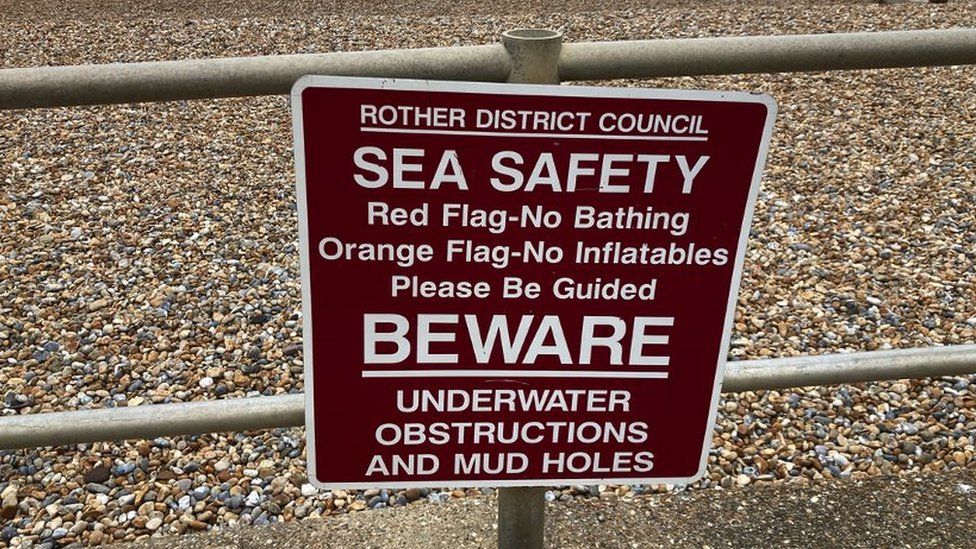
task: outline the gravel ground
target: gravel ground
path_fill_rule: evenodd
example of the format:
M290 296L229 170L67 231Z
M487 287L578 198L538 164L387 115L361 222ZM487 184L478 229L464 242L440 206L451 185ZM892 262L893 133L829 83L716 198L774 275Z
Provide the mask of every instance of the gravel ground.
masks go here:
M545 535L548 547L573 548L607 548L674 547L688 548L753 547L854 548L903 547L976 547L976 473L968 470L954 473L877 477L862 481L828 481L805 485L791 483L732 491L682 492L666 496L610 496L569 503L558 502L547 506ZM423 503L398 508L262 527L232 528L218 533L156 538L124 546L124 549L301 547L306 548L356 547L361 548L406 547L494 548L497 534L497 501L493 498L468 498L439 505Z
M0 373L2 414L150 404L302 391L301 325L289 110L284 97L7 112L0 114ZM779 100L780 113L746 262L731 355L737 359L976 342L976 190L973 149L976 144L976 68L952 67L930 69L666 79L615 85L762 90ZM732 11L717 3L668 2L651 10L639 2L531 2L517 13L492 2L426 2L397 11L389 3L342 2L288 9L271 1L201 2L182 12L175 2L113 3L102 12L98 2L0 0L0 67L482 43L495 40L501 30L521 26L559 26L573 40L818 32L972 26L976 3L882 6L855 3L749 2ZM481 492L461 490L319 493L306 484L303 431L292 429L0 453L0 546L92 544L240 524L278 522L402 504L418 499L458 499ZM975 378L962 377L731 395L722 399L708 474L686 490L966 468L974 464ZM596 495L675 491L672 487L569 487L549 493L551 499L582 500Z
M423 0L406 2L398 0L201 0L190 2L179 0L145 0L141 2L105 2L101 0L34 0L0 0L0 16L15 21L25 19L85 21L112 19L133 20L152 18L185 20L192 18L266 18L270 16L302 19L312 15L338 15L347 18L360 18L364 16L394 16L396 23L434 16L450 16L536 14L598 12L603 16L630 10L647 10L647 0L519 0L481 0L477 2L449 0ZM784 5L808 7L829 4L871 4L874 0L738 0L735 4L749 6ZM728 0L654 0L655 9L695 8L723 9L728 7ZM908 0L922 3L926 0Z

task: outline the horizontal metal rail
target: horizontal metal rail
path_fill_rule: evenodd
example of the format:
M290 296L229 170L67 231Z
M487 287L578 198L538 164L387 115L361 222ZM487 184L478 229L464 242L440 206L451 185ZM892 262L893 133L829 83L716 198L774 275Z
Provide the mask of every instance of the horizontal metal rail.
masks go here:
M19 415L0 418L0 449L28 448L108 441L299 426L304 424L304 394L289 394L280 396L217 400L186 403ZM813 356L734 362L728 363L723 385L723 393L780 388L911 378L949 376L976 373L976 345L956 346Z
M510 73L510 60L502 44L477 46L247 57L6 69L0 70L0 109L51 107L287 94L296 80L307 74L504 82Z
M512 72L512 61L502 44L476 46L231 58L8 69L0 69L0 109L9 109L286 94L299 77L308 74L505 82ZM558 76L561 81L742 73L817 71L976 64L976 29L930 30L856 33L569 43L563 44L558 60Z
M976 60L976 29L960 29L856 33L731 37L606 42L564 43L559 63L560 78L564 80L582 80L678 76L872 69L975 64Z
M220 432L232 432L304 425L304 394L290 394L276 396L211 400L183 403L45 413L0 417L0 449L28 448L94 442L139 439Z
M722 390L726 393L796 387L832 385L847 383L948 376L976 373L976 345L958 345L952 346L820 355L758 360L728 362Z

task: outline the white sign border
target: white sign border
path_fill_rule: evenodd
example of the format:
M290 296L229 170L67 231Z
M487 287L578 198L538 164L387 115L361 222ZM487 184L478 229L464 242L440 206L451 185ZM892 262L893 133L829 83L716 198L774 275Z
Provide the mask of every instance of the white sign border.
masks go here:
M354 89L420 91L509 95L651 99L746 103L758 103L766 106L767 114L739 238L712 394L710 411L697 472L692 477L585 478L447 481L451 486L492 487L590 485L613 484L691 484L704 476L717 414L717 407L726 365L735 306L739 292L745 253L763 171L767 159L777 108L775 100L769 94L744 92L637 88L486 83L403 79L306 75L296 81L290 95L293 117L294 152L296 172L296 191L299 232L303 329L306 459L309 482L320 489L422 488L440 485L445 481L377 482L319 482L316 471L313 384L312 318L308 246L309 242L307 212L302 97L302 91L311 87Z

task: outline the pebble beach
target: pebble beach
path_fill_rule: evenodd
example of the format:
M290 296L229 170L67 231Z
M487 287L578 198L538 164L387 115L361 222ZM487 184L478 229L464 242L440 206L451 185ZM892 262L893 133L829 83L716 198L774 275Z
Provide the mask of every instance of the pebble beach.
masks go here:
M0 112L0 416L299 393L303 390L301 298L290 109L286 96ZM730 360L737 360L976 343L976 95L976 67L962 66L848 72L692 77L606 82L598 85L762 91L778 100L779 113L752 228L732 335ZM414 6L346 1L287 5L265 1L142 4L0 0L0 68L478 44L495 42L503 30L521 27L559 28L572 41L814 33L970 27L976 25L976 2L886 5L858 2L691 2L568 2L533 0L517 7L499 2L424 2ZM66 547L141 540L150 536L297 520L403 505L432 505L454 498L482 497L486 490L458 487L400 490L320 491L307 483L303 429L280 429L0 452L0 547ZM548 491L546 499L621 498L681 490L733 490L760 483L801 483L970 468L976 463L976 377L965 376L722 395L706 476L690 486L569 486Z

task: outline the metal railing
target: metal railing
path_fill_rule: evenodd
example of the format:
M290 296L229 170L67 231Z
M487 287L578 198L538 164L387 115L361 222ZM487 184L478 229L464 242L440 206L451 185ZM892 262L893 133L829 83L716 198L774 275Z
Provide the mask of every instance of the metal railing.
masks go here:
M298 77L309 74L497 82L522 81L553 83L551 76L558 76L559 81L575 81L719 74L818 71L976 64L976 29L956 29L888 32L567 43L554 39L530 39L516 34L505 38L505 44L458 47L250 57L6 69L0 70L0 109L12 109L287 94ZM523 67L540 67L549 78L523 74ZM527 63L523 55L537 55Z
M29 414L0 418L0 449L28 448L93 442L253 430L304 425L304 395L300 393L265 397L242 398L76 411ZM950 376L976 372L976 345L956 346L728 362L722 390L727 393L768 389L924 377Z
M562 44L560 33L529 30L506 32L501 44L464 47L93 65L0 70L0 109L13 109L246 96L288 93L295 80L306 74L319 74L532 83L713 74L814 71L976 64L976 29L753 37L742 37ZM304 424L303 395L291 395L0 417L0 449L295 426ZM723 389L727 392L893 379L958 375L976 372L976 345L816 356L728 363Z

